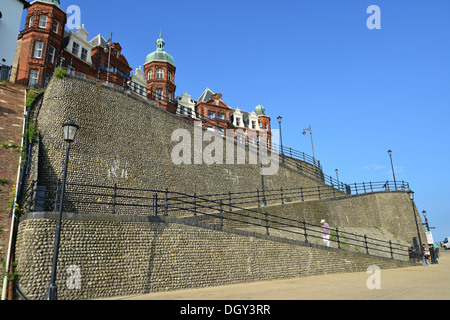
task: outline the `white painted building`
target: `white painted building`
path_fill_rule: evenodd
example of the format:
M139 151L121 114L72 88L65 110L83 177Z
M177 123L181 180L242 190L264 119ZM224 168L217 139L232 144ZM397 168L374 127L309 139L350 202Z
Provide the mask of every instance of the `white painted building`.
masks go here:
M141 95L146 98L147 97L146 92L146 83L144 80L144 73L141 66L138 67L140 68L135 69L134 74L132 71L131 78L131 90Z
M80 59L92 67L92 57L91 59L92 46L88 38L89 33L88 33L83 24L81 27L77 27L75 32L65 30L65 38L68 43L65 48L70 54Z
M13 64L14 57L17 44L17 40L20 29L23 11L29 6L29 2L22 0L1 0L0 3L0 68L0 77L2 76L6 69L8 69L8 74L10 68Z
M197 101L193 100L190 95L186 92L180 97L177 97L177 109L176 114L192 118L193 119L197 119L198 117L196 111L196 105Z

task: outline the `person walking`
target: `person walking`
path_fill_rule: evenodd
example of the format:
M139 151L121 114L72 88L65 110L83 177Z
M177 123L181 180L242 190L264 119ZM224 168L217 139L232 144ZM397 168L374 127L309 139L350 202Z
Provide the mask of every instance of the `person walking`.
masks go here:
M330 242L330 228L328 223L323 219L321 221L321 236L327 247L331 247Z

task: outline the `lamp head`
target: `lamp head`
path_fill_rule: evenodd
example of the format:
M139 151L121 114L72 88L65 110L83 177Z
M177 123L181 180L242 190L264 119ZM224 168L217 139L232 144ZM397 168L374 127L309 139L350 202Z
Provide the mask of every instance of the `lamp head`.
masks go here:
M70 143L74 142L75 137L79 128L79 125L78 125L71 120L69 121L63 125L64 139L66 142Z

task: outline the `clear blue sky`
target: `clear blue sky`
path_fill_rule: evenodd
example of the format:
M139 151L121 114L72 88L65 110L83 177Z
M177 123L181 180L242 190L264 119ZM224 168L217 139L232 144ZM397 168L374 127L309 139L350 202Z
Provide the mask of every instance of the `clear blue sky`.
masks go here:
M278 128L276 117L282 115L283 144L312 154L310 138L301 134L304 128L312 126L316 158L320 159L326 174L335 176L335 168L339 169L339 179L347 183L392 180L392 173L387 149L392 149L396 179L410 182L419 212L427 210L430 224L435 227L434 236L437 242L450 235L450 174L448 168L450 156L450 25L449 20L450 0L356 0L196 1L114 1L61 0L61 7L65 10L72 4L81 7L81 22L88 30L90 39L101 33L107 38L113 31L113 39L122 45L124 54L133 68L144 65L147 54L155 50L155 42L161 30L166 49L175 59L177 96L187 91L196 100L206 88L223 93L223 100L231 107L251 111L261 103L272 118L272 128ZM366 11L371 4L381 8L381 30L369 30L365 24L370 15Z

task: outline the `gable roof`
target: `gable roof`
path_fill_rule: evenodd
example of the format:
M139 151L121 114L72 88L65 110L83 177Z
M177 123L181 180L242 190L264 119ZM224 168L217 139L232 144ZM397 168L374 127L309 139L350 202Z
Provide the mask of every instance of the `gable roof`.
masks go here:
M208 88L206 88L206 89L202 94L198 100L198 102L206 102L212 99L212 96L215 94Z

